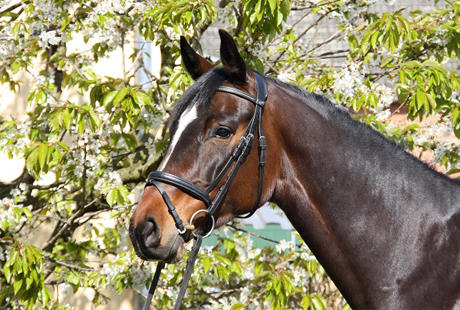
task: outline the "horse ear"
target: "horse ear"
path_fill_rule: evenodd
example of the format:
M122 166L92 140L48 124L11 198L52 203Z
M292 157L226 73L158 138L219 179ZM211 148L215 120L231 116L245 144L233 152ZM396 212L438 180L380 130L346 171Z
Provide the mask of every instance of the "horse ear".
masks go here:
M186 40L185 37L181 36L180 39L181 56L187 70L193 79L195 80L205 73L213 68L213 64L203 57L196 53Z
M235 42L229 33L228 33L220 28L219 33L221 39L220 54L221 60L225 71L229 74L232 81L239 83L246 83L246 73L247 69L243 59L239 53Z

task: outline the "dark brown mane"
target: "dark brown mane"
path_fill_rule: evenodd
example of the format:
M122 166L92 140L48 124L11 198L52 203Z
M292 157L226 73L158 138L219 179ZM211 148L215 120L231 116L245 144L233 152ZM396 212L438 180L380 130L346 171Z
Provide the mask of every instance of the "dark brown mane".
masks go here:
M283 82L277 79L268 76L267 79L281 88L297 96L300 100L323 116L327 119L333 119L334 124L340 127L342 131L346 132L354 136L361 144L369 141L368 145L375 146L369 151L378 152L386 152L392 158L396 156L410 160L414 165L414 167L419 167L423 170L428 171L437 177L456 183L460 184L460 180L453 179L435 170L429 165L419 160L409 153L405 151L403 147L394 141L388 139L384 135L365 124L355 120L345 111L325 97L317 94L311 93L297 86ZM351 161L355 160L353 157L346 160ZM414 173L413 169L410 173Z

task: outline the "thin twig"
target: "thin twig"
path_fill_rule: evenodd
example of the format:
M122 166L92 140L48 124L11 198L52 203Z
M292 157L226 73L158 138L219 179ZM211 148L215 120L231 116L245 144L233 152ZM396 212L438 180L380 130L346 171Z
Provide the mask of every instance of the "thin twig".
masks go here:
M341 49L334 51L324 52L324 53L312 56L309 57L313 58L319 58L321 57L335 55L341 53L346 53L350 51L349 49Z
M280 242L263 236L250 231L245 230L237 227L233 224L227 224L227 226L228 226L234 230L237 231L245 233L263 240L271 242L277 244L281 243Z
M308 54L324 45L325 45L329 43L337 38L341 36L341 31L337 31L337 32L324 41L317 44L312 48L306 52L303 56L307 56Z
M94 212L90 214L86 214L79 219L78 224L81 225L87 222L95 217L100 214L105 212L121 210L131 207L137 204L139 202L135 202L130 204L116 207L102 209Z
M316 21L311 24L299 35L297 37L294 41L293 44L294 44L302 37L311 29L315 26L325 17L330 13L328 12L325 14L320 16ZM274 63L277 63L285 53L286 53L287 49L284 49L278 56L274 61Z
M54 236L50 239L48 241L43 247L43 250L47 248L55 242L64 232L76 219L79 216L85 211L85 209L91 206L99 200L96 198L82 208L78 210L75 214L71 216L68 220Z
M330 1L318 4L310 5L312 6L296 7L294 6L290 9L294 11L298 10L302 10L311 9L319 7L328 5L339 1L336 0L332 0Z
M127 73L126 71L125 54L125 34L124 30L121 30L121 43L122 63L123 75L123 79L126 87L127 80L126 82Z
M50 261L56 264L72 269L85 272L93 271L95 270L91 268L87 268L74 265L65 262L59 261L58 261L46 255L44 256Z
M20 3L13 4L10 6L1 11L0 10L0 15L5 14L3 13L9 12L19 7L24 4L27 4L28 2L27 0L26 2L22 3L24 2L18 2Z
M294 29L294 27L298 25L303 19L309 15L310 15L311 11L309 11L307 12L293 24L291 24L293 25L289 28Z

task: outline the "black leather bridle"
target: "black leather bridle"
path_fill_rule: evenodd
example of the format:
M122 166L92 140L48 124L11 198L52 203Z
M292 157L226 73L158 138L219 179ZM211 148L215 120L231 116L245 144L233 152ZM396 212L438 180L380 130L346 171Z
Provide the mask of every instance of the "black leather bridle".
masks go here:
M187 262L187 266L182 285L175 304L174 309L179 309L193 268L194 263L203 239L211 234L214 228L215 221L213 215L220 208L231 185L240 167L246 159L251 149L254 138L254 133L257 125L258 129L259 181L257 198L251 210L248 214L238 217L245 218L250 216L256 211L260 204L263 186L263 181L265 161L266 143L262 123L262 115L268 92L266 81L264 77L254 71L257 87L257 97L233 87L223 86L218 87L217 91L229 93L247 100L255 104L255 108L254 113L243 135L227 161L215 179L205 190L187 180L169 173L161 171L155 171L150 174L148 178L145 186L153 186L160 192L169 212L173 219L180 235L185 239L185 235L189 229L195 238L191 254ZM177 188L196 199L200 200L206 205L207 209L201 209L195 212L191 217L189 225L185 225L179 216L167 193L162 187L161 183L169 184ZM208 231L202 234L194 232L193 221L195 216L200 213L205 213L210 221L211 225ZM159 278L160 273L165 263L161 261L157 264L157 269L149 291L144 309L148 309ZM213 200L209 195L217 186L221 181L228 171L230 171L226 181L219 189Z

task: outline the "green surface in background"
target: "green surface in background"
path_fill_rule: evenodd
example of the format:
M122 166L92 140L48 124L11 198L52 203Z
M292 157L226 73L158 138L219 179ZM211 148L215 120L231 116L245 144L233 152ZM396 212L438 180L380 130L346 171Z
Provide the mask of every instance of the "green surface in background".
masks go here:
M268 224L262 229L254 229L252 225L245 225L243 229L249 231L261 236L277 241L284 240L289 241L293 240L292 231L283 229L280 225L276 224ZM253 242L256 247L261 248L267 246L275 246L276 244L272 242L250 235ZM215 246L217 242L217 238L214 233L211 236L203 240L203 246ZM230 231L230 235L234 235L232 231Z

